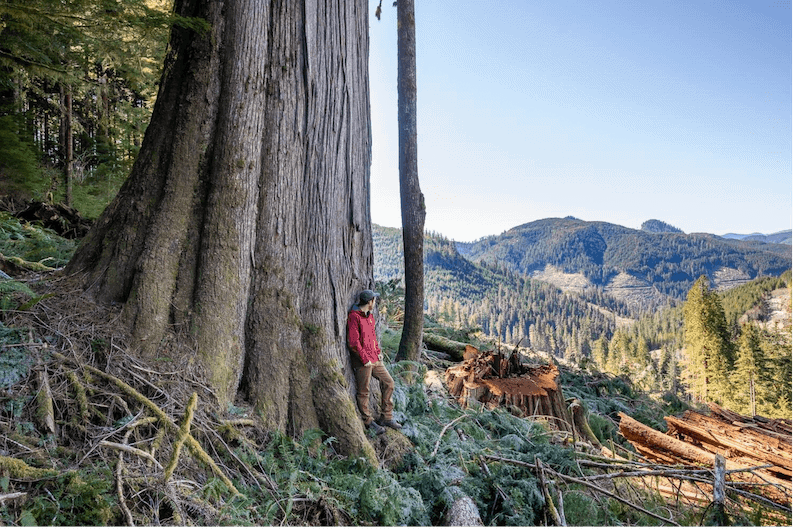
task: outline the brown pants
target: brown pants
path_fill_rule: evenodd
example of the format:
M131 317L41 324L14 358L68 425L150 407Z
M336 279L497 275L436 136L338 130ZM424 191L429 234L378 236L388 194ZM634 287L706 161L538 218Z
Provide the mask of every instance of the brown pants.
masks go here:
M372 366L357 365L354 367L357 389L357 402L364 424L368 426L373 420L369 405L369 384L372 377L377 378L380 382L380 386L382 395L381 404L381 418L384 420L392 420L393 405L392 396L394 388L394 382L391 376L382 363Z

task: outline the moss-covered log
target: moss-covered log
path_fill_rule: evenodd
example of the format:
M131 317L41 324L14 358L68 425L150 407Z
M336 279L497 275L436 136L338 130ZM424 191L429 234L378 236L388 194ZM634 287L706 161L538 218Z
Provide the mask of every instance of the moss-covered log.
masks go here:
M38 480L43 478L52 477L59 473L57 470L32 467L22 460L16 458L0 455L0 477L7 477L18 480Z
M476 347L466 343L458 342L442 336L430 333L423 333L423 341L429 349L445 353L449 355L451 360L456 362L460 362L478 355L479 351Z

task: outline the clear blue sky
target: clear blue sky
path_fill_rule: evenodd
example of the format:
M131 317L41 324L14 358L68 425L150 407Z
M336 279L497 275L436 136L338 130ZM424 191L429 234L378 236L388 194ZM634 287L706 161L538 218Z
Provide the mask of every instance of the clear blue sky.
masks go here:
M607 221L636 229L653 217L690 232L770 233L792 228L792 46L791 3L785 0L542 0L416 0L419 177L427 208L426 229L460 241L470 241L538 219L571 215L586 220ZM397 162L396 9L386 0L380 22L373 17L378 0L370 0L370 70L373 149L371 179L372 222L389 227L401 227Z

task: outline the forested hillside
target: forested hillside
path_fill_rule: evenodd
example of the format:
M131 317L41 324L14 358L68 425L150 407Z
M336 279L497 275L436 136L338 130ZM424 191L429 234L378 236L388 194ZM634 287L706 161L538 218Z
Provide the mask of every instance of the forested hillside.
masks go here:
M445 323L457 327L477 328L505 342L567 357L576 361L588 357L591 351L591 340L600 337L611 337L617 320L633 318L632 312L625 303L605 295L598 290L592 290L580 295L565 292L554 286L517 273L507 266L486 264L478 265L464 258L457 250L454 242L437 235L427 235L425 243L425 289L428 313ZM374 226L375 266L375 280L387 280L402 277L402 237L399 229Z
M458 249L466 258L479 263L507 265L515 271L530 275L536 275L550 265L569 273L583 274L591 283L601 286L609 284L617 274L626 273L654 287L662 294L675 298L684 298L695 279L705 274L712 282L723 281L732 274L739 282L766 275L777 276L791 267L791 246L747 240L740 241L727 239L708 234L640 231L604 222L587 222L572 218L552 218L533 222L513 228L498 236L490 236L468 244L458 243Z
M791 412L791 328L784 323L767 323L773 291L784 290L790 295L791 269L779 276L765 276L724 291L714 291L707 275L701 275L691 283L694 293L702 294L687 302L674 298L656 311L633 307L594 288L578 292L569 292L516 271L507 263L499 261L474 263L460 254L455 243L437 235L427 235L425 247L425 286L428 314L451 326L476 328L506 343L531 348L584 368L591 368L625 376L642 389L667 390L700 400L713 400L733 410L748 413L754 408L763 415L784 416ZM383 280L402 277L402 240L400 230L375 226L375 279ZM691 355L694 345L717 345L716 366ZM708 375L711 389L696 387ZM516 250L507 247L508 256L520 255ZM752 394L745 397L742 391L752 386ZM576 233L594 229L577 226ZM753 254L750 259L757 264L762 260ZM509 238L497 246L511 246ZM655 259L656 247L652 242L650 250ZM710 259L709 250L699 253ZM707 350L702 357L712 356Z

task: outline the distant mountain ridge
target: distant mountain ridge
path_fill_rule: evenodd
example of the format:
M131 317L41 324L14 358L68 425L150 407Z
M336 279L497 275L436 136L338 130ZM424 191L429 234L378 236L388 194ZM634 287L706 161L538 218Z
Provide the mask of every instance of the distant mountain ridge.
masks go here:
M791 268L791 250L789 246L752 241L727 240L710 234L651 233L600 222L587 222L570 218L542 220L470 244L458 243L436 234L425 234L424 250L426 312L445 323L459 327L478 327L486 333L508 343L523 341L524 346L550 353L587 353L591 342L600 337L610 339L616 327L661 308L672 311L698 277L705 273L717 288L735 287L761 276L778 276ZM403 276L403 253L402 230L373 225L374 273L376 281L386 281Z
M473 243L457 243L457 249L466 258L475 262L502 263L521 273L545 280L555 271L565 274L583 276L587 286L610 287L622 276L628 284L635 279L643 288L652 287L660 295L682 299L699 276L705 274L719 287L734 286L764 275L778 276L791 267L791 247L752 239L735 240L704 233L656 232L637 230L605 222L588 222L570 217L544 219L518 226L496 236L485 237Z
M772 243L791 245L792 237L792 229L766 235L759 233L744 234L728 233L722 236L722 238L740 240L751 240Z

